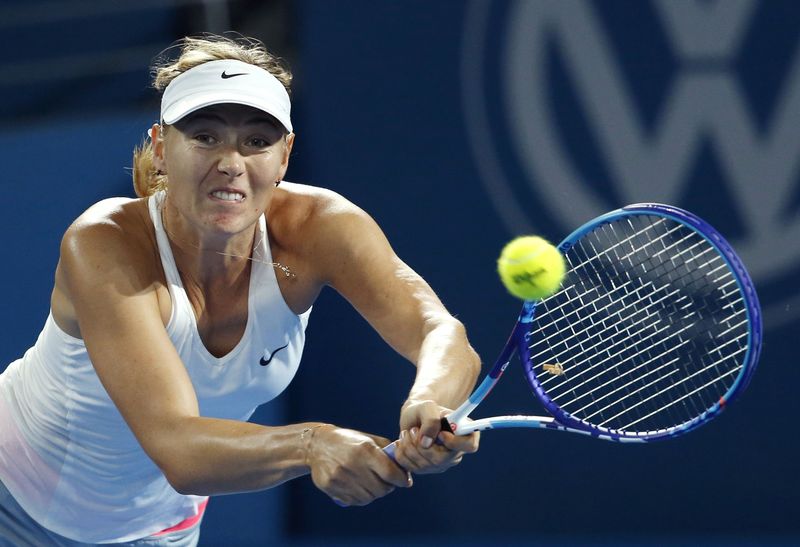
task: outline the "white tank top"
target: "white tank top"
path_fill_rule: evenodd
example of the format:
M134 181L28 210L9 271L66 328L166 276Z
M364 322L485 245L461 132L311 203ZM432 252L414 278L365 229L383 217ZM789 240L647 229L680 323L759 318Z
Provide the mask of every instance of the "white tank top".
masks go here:
M23 508L43 526L67 538L88 543L124 542L154 534L197 514L204 497L177 494L143 450L100 383L82 341L63 332L49 315L36 344L0 376L0 479ZM274 398L288 386L298 367L305 340L305 330L310 310L299 316L293 313L282 298L273 266L264 217L260 219L254 244L246 330L240 342L226 355L218 359L209 353L200 339L194 313L185 292L160 218L164 192L149 197L149 208L173 307L166 331L190 374L203 416L247 421L257 406Z

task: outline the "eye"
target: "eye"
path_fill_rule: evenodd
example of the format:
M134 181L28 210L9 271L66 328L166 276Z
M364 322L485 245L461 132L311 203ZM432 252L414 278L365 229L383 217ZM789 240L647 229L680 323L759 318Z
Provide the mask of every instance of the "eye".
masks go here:
M216 143L217 141L215 137L209 134L204 133L200 133L193 136L193 140L201 144L206 145L211 145Z
M271 143L266 139L262 137L250 137L246 142L247 146L254 148L262 149L271 146Z

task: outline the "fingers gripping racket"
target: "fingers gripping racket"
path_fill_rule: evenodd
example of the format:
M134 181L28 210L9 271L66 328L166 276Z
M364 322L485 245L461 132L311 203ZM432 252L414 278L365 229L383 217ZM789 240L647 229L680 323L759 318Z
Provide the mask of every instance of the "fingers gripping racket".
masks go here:
M640 442L671 438L686 433L713 419L745 389L756 367L762 340L761 311L752 281L732 248L712 226L690 213L674 207L657 204L635 204L603 215L578 228L557 246L565 257L568 271L559 291L541 301L526 301L506 345L488 375L464 404L443 419L443 428L462 436L477 430L514 427L541 428L580 433L607 440ZM496 384L517 351L530 387L551 416L500 416L473 420L466 419ZM394 444L386 448L393 457Z

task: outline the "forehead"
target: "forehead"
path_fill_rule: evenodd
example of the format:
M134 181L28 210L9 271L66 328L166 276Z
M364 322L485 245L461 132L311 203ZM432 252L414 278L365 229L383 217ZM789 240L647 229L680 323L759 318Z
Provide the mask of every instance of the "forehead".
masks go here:
M266 125L279 130L283 127L272 115L250 106L228 103L205 107L189 114L175 124L178 127L206 121L214 122L226 125L238 126L245 125Z

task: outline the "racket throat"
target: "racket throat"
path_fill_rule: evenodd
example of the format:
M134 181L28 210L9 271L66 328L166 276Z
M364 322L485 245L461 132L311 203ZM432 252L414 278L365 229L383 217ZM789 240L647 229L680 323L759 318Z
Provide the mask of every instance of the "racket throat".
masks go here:
M545 416L510 415L512 416L500 416L489 418L478 419L460 424L457 424L457 428L455 432L458 435L467 435L477 431L482 431L492 429L517 428L551 429L584 433L588 433L588 431L581 431L566 427L558 423L554 418Z

